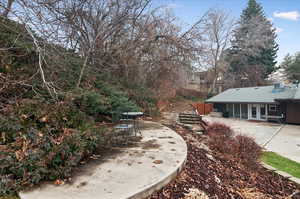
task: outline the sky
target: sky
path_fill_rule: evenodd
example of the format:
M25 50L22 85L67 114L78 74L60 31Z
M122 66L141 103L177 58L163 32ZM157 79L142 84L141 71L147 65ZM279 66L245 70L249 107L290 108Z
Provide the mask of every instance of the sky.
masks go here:
M279 46L277 61L281 62L286 54L293 54L300 51L300 0L256 0L263 6L266 17L271 20L273 24L277 31L277 42ZM223 9L231 14L234 19L238 19L242 11L247 5L248 0L154 0L154 5L167 5L167 7L172 9L176 17L180 20L186 25L195 23L208 9L215 7Z

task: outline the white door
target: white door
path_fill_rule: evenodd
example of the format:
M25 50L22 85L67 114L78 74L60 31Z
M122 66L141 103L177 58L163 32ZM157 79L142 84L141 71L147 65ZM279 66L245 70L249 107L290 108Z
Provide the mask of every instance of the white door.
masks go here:
M249 104L249 119L256 120L258 120L260 118L259 113L259 105L257 104Z
M249 104L248 108L249 118L249 119L254 120L266 120L267 110L267 106L263 104Z

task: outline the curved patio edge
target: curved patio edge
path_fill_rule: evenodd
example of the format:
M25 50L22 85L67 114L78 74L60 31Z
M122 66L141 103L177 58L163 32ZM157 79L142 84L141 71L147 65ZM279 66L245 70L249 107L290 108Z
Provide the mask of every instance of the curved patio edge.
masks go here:
M187 147L186 143L181 136L171 129L158 123L146 121L141 133L143 138L138 146L122 148L120 153L113 156L109 156L100 163L92 166L88 164L83 168L83 172L78 174L74 179L74 183L57 186L50 184L43 185L27 192L22 192L19 194L21 199L51 199L55 198L64 199L88 199L92 198L111 199L140 199L148 197L154 192L162 188L176 178L178 174L184 167L187 157Z
M177 168L172 172L170 174L166 175L166 177L162 179L158 182L154 183L151 185L147 187L143 190L142 190L127 199L143 199L149 196L156 191L160 190L161 189L168 184L177 177L180 172L181 172L185 165L187 158L187 154L186 152L186 156L184 160L178 164L178 168ZM183 141L185 142L184 139Z

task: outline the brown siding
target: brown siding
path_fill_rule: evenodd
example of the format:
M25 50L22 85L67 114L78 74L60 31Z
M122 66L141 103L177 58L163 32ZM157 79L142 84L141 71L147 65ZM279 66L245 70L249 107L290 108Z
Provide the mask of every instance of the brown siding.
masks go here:
M286 117L286 121L287 123L300 124L300 102L287 102Z

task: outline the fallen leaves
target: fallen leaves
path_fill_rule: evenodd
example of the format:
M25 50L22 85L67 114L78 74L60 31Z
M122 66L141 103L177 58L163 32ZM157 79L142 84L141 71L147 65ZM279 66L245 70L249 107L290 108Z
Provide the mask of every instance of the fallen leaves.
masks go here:
M102 155L98 155L94 154L90 156L90 159L96 160L102 157L100 156Z
M53 183L56 185L62 185L66 183L62 180L60 179L58 179Z
M185 194L184 198L182 199L209 199L209 198L206 193L198 189L192 188L190 190L189 188L189 193Z
M182 172L178 175L176 179L162 189L152 194L148 199L205 199L209 198L236 199L248 199L252 198L267 199L281 199L285 198L294 199L300 199L300 194L294 194L292 198L290 196L300 190L300 186L279 175L268 170L262 167L252 170L248 168L235 159L229 158L225 154L209 150L208 136L200 136L192 133L187 130L183 130L180 126L175 126L174 130L184 138L187 143L188 151L187 162Z
M152 162L155 164L162 164L164 162L161 160L156 160Z

